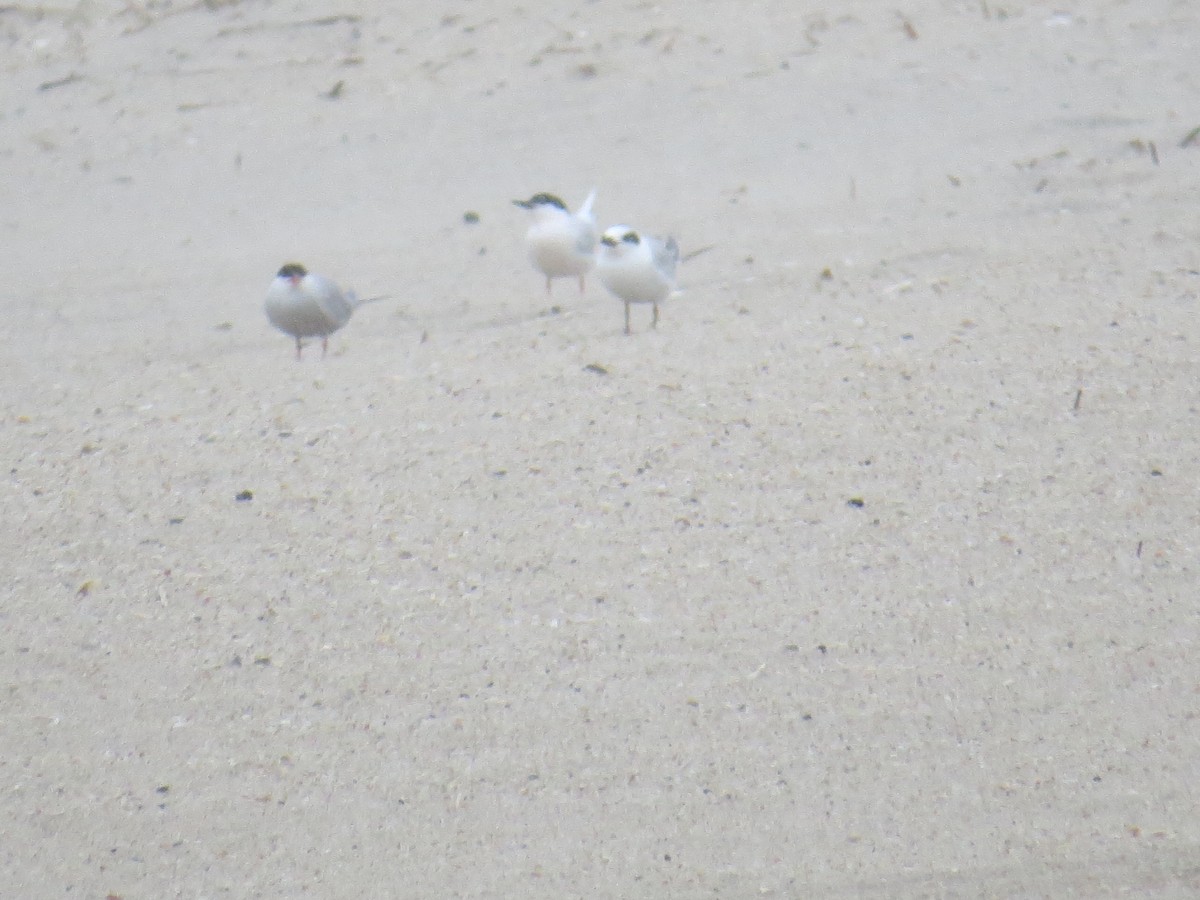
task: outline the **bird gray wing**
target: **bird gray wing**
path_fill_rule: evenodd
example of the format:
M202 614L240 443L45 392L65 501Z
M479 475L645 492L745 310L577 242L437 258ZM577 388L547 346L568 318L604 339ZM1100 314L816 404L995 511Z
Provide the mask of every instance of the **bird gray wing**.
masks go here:
M595 251L596 237L594 219L588 220L577 218L576 251L585 255L590 255Z
M323 314L331 324L335 325L339 328L347 322L352 314L355 303L355 295L351 291L349 302L335 283L321 276L309 274L314 281L314 289L315 298Z
M652 256L655 267L666 276L673 278L679 258L679 249L674 237L669 237L664 240L655 236L649 239Z

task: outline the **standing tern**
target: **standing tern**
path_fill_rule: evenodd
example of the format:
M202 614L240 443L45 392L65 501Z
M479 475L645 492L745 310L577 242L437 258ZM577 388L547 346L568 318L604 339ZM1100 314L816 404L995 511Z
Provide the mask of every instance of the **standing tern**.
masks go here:
M550 193L537 193L528 200L514 200L514 204L528 210L532 221L526 235L526 243L530 259L534 267L546 277L547 294L551 293L552 279L566 277L578 277L582 294L585 283L585 276L595 262L596 224L593 208L596 193L593 188L577 213L571 213L560 198Z
M679 259L679 249L674 237L662 238L640 234L628 226L616 225L609 228L603 233L597 264L597 273L601 281L609 291L625 303L625 334L630 334L630 307L632 303L648 303L653 304L652 327L657 327L660 303L676 290L675 272Z

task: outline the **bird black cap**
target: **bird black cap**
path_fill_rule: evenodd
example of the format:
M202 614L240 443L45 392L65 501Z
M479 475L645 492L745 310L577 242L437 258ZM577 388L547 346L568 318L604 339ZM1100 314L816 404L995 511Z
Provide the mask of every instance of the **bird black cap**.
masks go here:
M528 209L543 205L556 207L565 211L568 209L565 204L558 196L548 193L542 192L534 195L528 200L514 200L513 203L521 207Z

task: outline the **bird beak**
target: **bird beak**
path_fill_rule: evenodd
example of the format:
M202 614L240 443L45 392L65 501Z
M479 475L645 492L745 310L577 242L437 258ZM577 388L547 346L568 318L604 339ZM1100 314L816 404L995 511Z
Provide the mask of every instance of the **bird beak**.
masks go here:
M513 204L520 207L527 209L531 208L532 204L526 200L512 200Z

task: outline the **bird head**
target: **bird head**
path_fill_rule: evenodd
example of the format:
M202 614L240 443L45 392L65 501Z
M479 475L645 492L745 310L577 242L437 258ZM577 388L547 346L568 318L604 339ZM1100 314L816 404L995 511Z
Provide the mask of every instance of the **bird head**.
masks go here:
M287 263L278 271L277 276L288 280L293 286L298 285L301 280L307 275L307 271L303 265L296 263Z
M637 232L628 226L616 225L605 230L600 242L611 252L620 252L625 249L639 245L641 240Z

